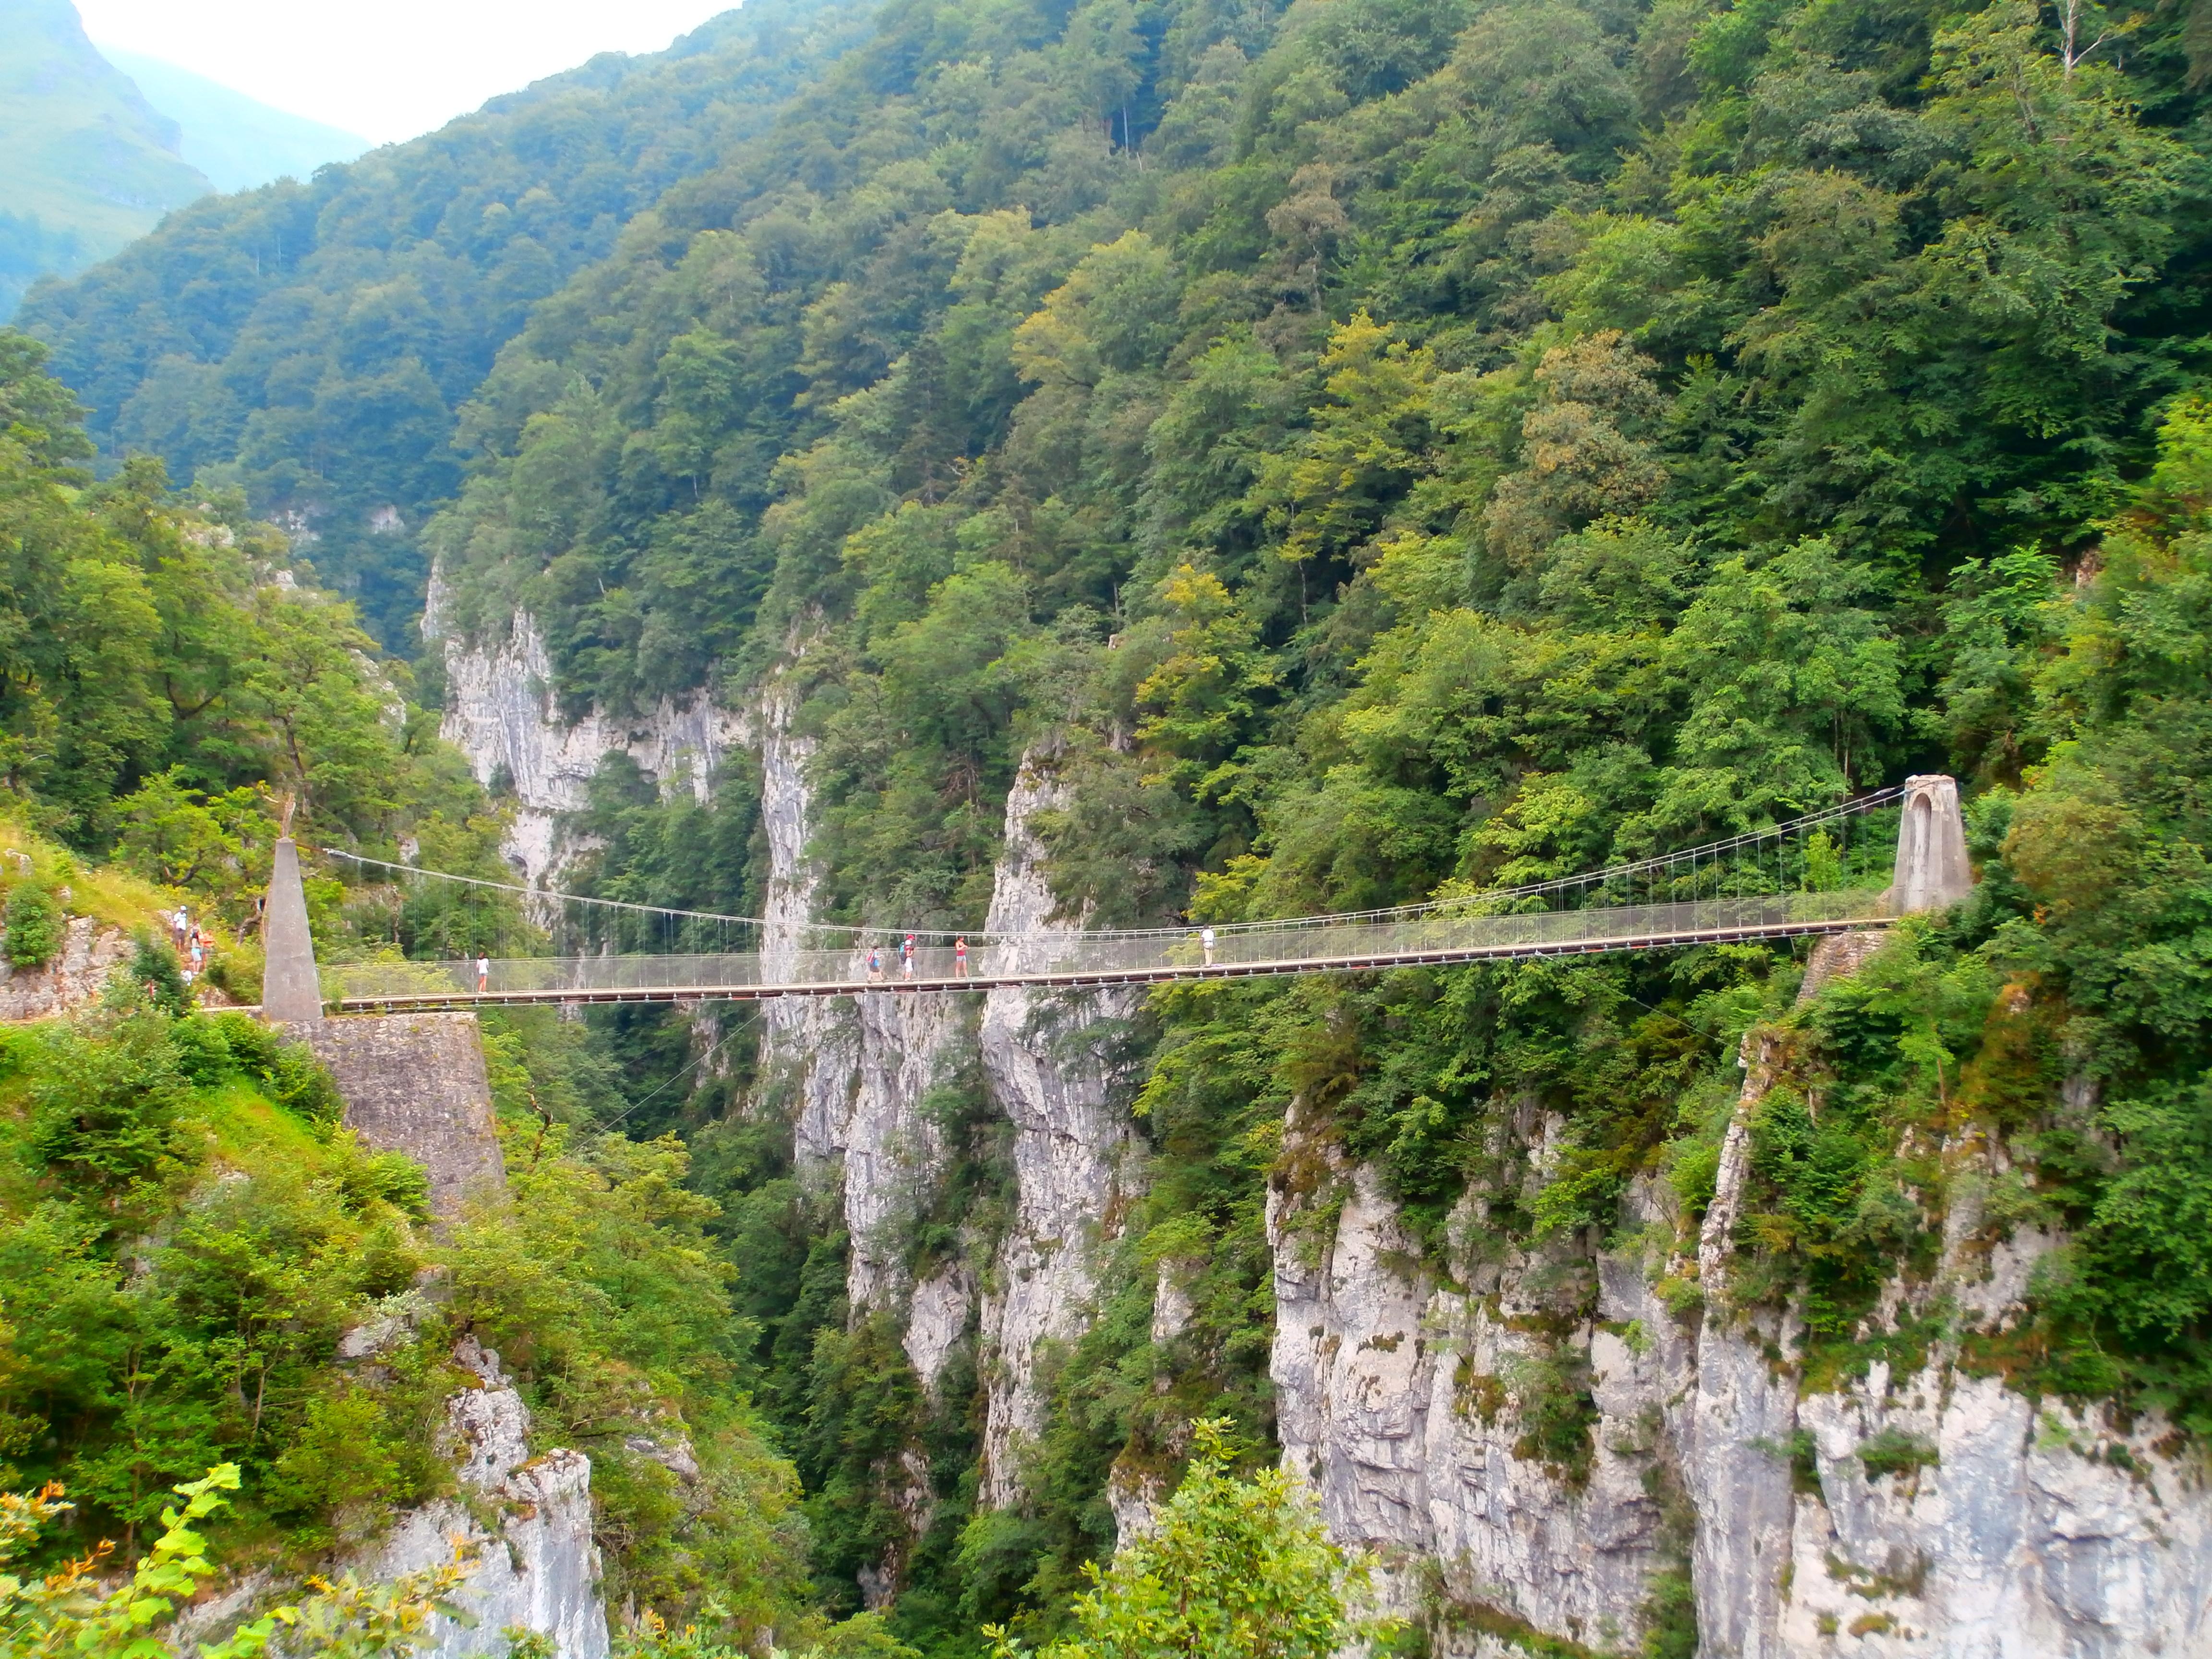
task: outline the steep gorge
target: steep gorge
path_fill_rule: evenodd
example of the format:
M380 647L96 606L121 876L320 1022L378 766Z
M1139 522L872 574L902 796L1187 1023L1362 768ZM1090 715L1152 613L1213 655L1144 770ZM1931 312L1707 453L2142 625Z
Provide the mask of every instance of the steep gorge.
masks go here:
M1373 1167L1346 1156L1325 1116L1293 1100L1267 1202L1273 1284L1271 1375L1283 1464L1309 1483L1335 1539L1376 1553L1382 1601L1426 1630L1437 1653L1516 1652L1558 1638L1589 1652L1639 1651L1694 1625L1698 1653L1742 1659L1826 1653L1982 1656L2186 1654L2212 1639L2212 1502L2193 1450L2163 1421L2022 1393L1973 1348L2020 1322L2036 1261L2057 1241L2033 1229L1988 1228L1971 1201L1949 1212L1935 1272L1891 1277L1872 1326L1914 1334L1859 1370L1805 1379L1803 1332L1790 1308L1739 1304L1730 1291L1754 1110L1791 1061L1783 1033L1756 1030L1743 1040L1742 1085L1701 1221L1662 1181L1638 1178L1626 1198L1626 1243L1588 1229L1527 1247L1488 1224L1494 1188L1469 1188L1437 1242L1407 1224ZM845 1280L851 1319L887 1315L921 1387L935 1391L957 1351L975 1356L982 1399L979 1507L1020 1508L1025 1452L1047 1429L1048 1373L1133 1270L1116 1238L1155 1155L1131 1106L1146 1067L1130 992L1057 1000L1003 989L971 1000L879 994L766 1005L758 1088L746 1109L787 1121L804 1178L833 1200L850 1241ZM756 753L770 864L768 949L793 948L814 908L809 739L797 734L780 675L747 709L665 706L623 727L620 746L678 789L712 787L688 758L698 732L735 733ZM541 882L558 866L533 862L606 727L559 723L543 694L489 720L481 701L454 705L447 728L484 775L510 766L524 829L509 854ZM975 1067L1012 1194L995 1238L962 1221L957 1248L915 1257L915 1218L939 1205L957 1149L944 1091L963 1066ZM1009 933L1060 925L1034 820L1067 799L1049 756L1029 757L1010 795L988 927ZM867 1605L889 1606L937 1503L927 1457L911 1446L880 1474L912 1533L860 1575ZM1564 1123L1530 1099L1492 1127L1489 1160L1524 1204L1554 1172ZM1969 1194L2011 1169L2003 1144L1970 1133L1940 1153ZM1859 969L1879 937L1852 934L1820 946L1800 997ZM1123 1459L1108 1482L1120 1528L1141 1528L1158 1480ZM1151 1276L1152 1341L1165 1355L1182 1322L1175 1259ZM446 644L452 686L513 685L502 660L457 639Z
M788 1123L796 1168L808 1188L833 1197L849 1243L845 1281L852 1317L888 1313L921 1388L933 1391L956 1347L971 1353L984 1380L981 1486L986 1505L1004 1507L1021 1498L1023 1449L1042 1431L1046 1404L1038 1371L1048 1351L1081 1336L1122 1216L1144 1182L1144 1147L1128 1109L1139 1061L1127 1036L1138 1000L1124 991L1060 997L1008 988L969 1000L879 994L770 1002L763 1008L757 1091L749 1109ZM769 851L763 952L797 950L812 919L817 878L809 854L811 741L793 732L790 700L774 675L755 704L739 712L670 702L621 726L595 716L571 726L556 720L543 679L515 672L535 633L526 615L516 617L514 648L489 651L448 641L447 738L470 756L482 779L511 779L517 810L507 854L533 883L551 886L559 871L558 826L605 752L626 752L665 787L710 790L714 762L738 739L752 747L761 782L760 820ZM945 1098L965 1085L1013 1132L1004 1152L1014 1197L991 1234L978 1234L975 1217L955 1218L957 1242L918 1261L912 1256L917 1220L936 1205L951 1158ZM1060 926L1030 818L1065 799L1046 757L1024 767L1011 799L986 929L1032 933ZM911 1453L902 1465L916 1534L927 1528L929 1470ZM871 1603L888 1599L895 1577L889 1563L869 1579Z
M2188 7L2130 11L2084 52L2075 9L1940 0L902 1L878 10L757 0L688 52L572 84L307 191L184 216L115 267L32 307L107 441L163 453L88 485L76 417L27 339L0 335L0 742L13 811L249 930L282 798L352 863L313 896L336 952L452 961L539 943L513 894L386 878L410 860L495 881L505 867L635 906L603 943L704 941L728 912L765 917L769 954L926 927L1225 925L1476 898L1640 861L1655 898L1700 892L1695 848L1846 802L1865 830L1729 866L1763 899L1887 880L1886 785L1954 777L1977 882L1862 957L1769 942L1161 988L1146 997L859 997L794 1006L488 1012L486 1071L516 1203L447 1250L407 1221L412 1173L359 1158L258 1028L191 1012L180 982L83 1051L57 1025L0 1085L32 1122L1 1242L119 1285L100 1368L20 1407L50 1431L25 1478L93 1476L138 1433L114 1393L148 1321L174 1368L161 1407L219 1425L164 1481L238 1454L255 1502L313 1528L433 1500L453 1340L483 1333L547 1441L586 1449L611 1609L706 1620L744 1650L893 1638L933 1659L1065 1634L1085 1566L1143 1533L1177 1480L1280 1462L1344 1542L1373 1547L1409 1649L1472 1653L2084 1655L2205 1648L2203 1495L2212 1390L2212 421L2201 344L2212 325L2212 51ZM333 1332L280 1310L287 1401L266 1434L198 1335L191 1248L139 1274L78 1079L137 1044L157 1082L130 1109L262 1114L221 1149L251 1182L155 1158L150 1230L219 1195L256 1238L295 1212L331 1271L291 1279L335 1321L451 1259L458 1298L416 1344L435 1385L372 1398L326 1364ZM444 673L383 660L253 513L276 513L409 649L420 550ZM319 204L360 222L269 283L253 240ZM23 878L26 933L68 864L57 846ZM672 1467L673 1416L702 1478Z

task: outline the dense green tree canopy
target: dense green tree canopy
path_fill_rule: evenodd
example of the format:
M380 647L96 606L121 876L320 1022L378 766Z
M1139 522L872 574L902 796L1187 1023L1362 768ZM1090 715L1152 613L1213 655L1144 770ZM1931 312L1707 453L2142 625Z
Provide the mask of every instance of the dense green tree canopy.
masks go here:
M673 1236L662 1306L586 1298L530 1328L548 1377L590 1398L576 1355L618 1346L658 1386L756 1395L794 1456L818 1589L837 1612L884 1580L889 1636L959 1653L984 1620L1018 1622L1023 1640L1101 1633L1081 1566L1110 1549L1109 1471L1157 1477L1188 1452L1188 1424L1269 1433L1273 1247L1265 1221L1326 1229L1334 1170L1371 1170L1438 1273L1455 1214L1480 1213L1472 1243L1543 1256L1542 1352L1513 1376L1468 1380L1470 1409L1511 1413L1515 1455L1589 1480L1597 1415L1586 1347L1600 1249L1644 1249L1670 1307L1693 1320L1695 1240L1735 1106L1737 1040L1754 1024L1780 1037L1787 1060L1751 1131L1735 1294L1802 1310L1809 1388L1946 1346L2026 1386L2212 1423L2212 1148L2206 1145L2206 162L2198 9L2041 9L2021 0L899 0L864 24L841 15L665 170L623 100L695 60L613 78L544 209L567 228L501 289L522 131L569 103L524 100L464 142L419 214L376 193L436 151L397 151L317 191L361 228L160 370L137 350L197 303L167 285L198 219L31 309L111 448L184 442L154 424L166 387L222 382L237 405L213 446L174 461L295 506L317 410L355 447L316 475L395 504L439 562L438 622L453 638L503 635L519 608L546 637L559 703L623 716L701 690L739 703L772 686L812 745L821 904L836 920L975 927L983 920L1009 788L1025 754L1071 786L1038 825L1064 911L1107 924L1256 918L1420 899L1677 848L1948 769L1966 784L1976 896L1903 929L1865 971L1796 1002L1799 963L1766 948L1182 988L1096 1037L1141 1079L1133 1103L1153 1157L1086 1335L1054 1352L1048 1423L1025 1453L1028 1498L979 1509L974 1355L915 1375L886 1311L848 1309L837 1213L795 1174L740 1030L621 1017L494 1038L508 1093L684 1127L717 1209L672 1197L662 1154L532 1182L588 1277L617 1254L600 1223L649 1196ZM287 765L367 828L396 811L343 743L285 744L289 672L226 678L211 720L161 684L216 648L162 636L164 589L118 554L158 495L142 462L93 488L60 471L82 461L58 393L20 373L8 391L36 605L4 634L11 766L73 830L184 868L217 789ZM642 901L757 913L763 858L752 779L733 766L708 805L610 760L573 826L589 840L575 878ZM969 1052L918 1103L947 1138L943 1189L900 1218L908 1267L988 1263L1009 1223L1006 1130ZM1966 1330L1926 1310L1888 1319L1882 1287L1932 1272L1952 1209L2061 1241L2014 1329ZM468 1269L495 1301L545 1305L538 1243L485 1251ZM1150 1304L1164 1267L1188 1272L1186 1330L1153 1340ZM214 769L180 726L220 726L262 771ZM1656 1653L1695 1650L1663 1583L1645 1620ZM159 1133L52 1154L154 1166ZM331 639L286 615L257 661ZM414 579L392 563L378 589L403 619ZM1968 1171L1960 1148L2002 1144L2003 1168Z
M386 647L410 651L425 577L417 532L461 476L453 416L533 304L611 248L619 228L671 183L712 165L756 129L813 66L835 57L851 26L837 7L801 0L765 0L713 21L663 54L632 60L614 53L491 103L433 134L295 180L195 203L120 255L65 286L45 285L26 302L17 323L55 347L55 369L91 406L89 429L106 458L158 454L177 481L245 489L256 514L284 518L333 586L356 603Z

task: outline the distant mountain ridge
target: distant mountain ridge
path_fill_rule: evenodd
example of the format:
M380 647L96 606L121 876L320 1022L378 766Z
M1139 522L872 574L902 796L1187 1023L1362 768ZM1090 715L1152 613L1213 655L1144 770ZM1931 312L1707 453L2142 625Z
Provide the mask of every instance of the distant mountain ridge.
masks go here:
M12 313L27 285L46 272L67 274L109 254L154 227L165 213L209 192L210 181L181 155L179 124L155 109L130 77L106 60L89 41L70 0L0 0L0 151L9 161L0 172L0 319Z
M258 187L280 177L309 178L322 164L354 159L372 146L363 137L271 106L213 80L167 62L121 48L100 44L98 50L135 82L149 105L181 128L181 158L205 175L216 190L225 193Z

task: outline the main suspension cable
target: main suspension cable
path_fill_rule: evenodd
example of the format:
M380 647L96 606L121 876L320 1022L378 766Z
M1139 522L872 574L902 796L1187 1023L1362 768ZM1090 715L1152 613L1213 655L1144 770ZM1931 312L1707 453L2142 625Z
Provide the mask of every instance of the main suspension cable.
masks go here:
M1613 882L1644 879L1648 885L1688 866L1695 897L1702 867L1711 870L1718 895L1722 856L1749 848L1754 860L1769 840L1776 842L1778 883L1782 879L1782 842L1788 836L1862 817L1901 799L1905 789L1895 785L1773 825L1698 846L1579 874L1385 908L1212 925L1223 935L1413 919L1485 905L1547 898ZM908 933L931 939L964 937L979 944L1026 935L956 928L902 927L895 924L845 924L807 920L777 923L765 918L639 903L436 871L326 847L324 854L360 866L514 894L541 903L576 904L647 916L762 928L794 927L810 933L842 934L857 941ZM1192 930L1189 924L1164 927L1079 930L1091 938L1124 939L1180 936Z

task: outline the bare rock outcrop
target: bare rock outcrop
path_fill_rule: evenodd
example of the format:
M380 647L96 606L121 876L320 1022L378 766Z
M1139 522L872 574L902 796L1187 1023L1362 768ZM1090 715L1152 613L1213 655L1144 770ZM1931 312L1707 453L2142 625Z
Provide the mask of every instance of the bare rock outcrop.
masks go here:
M574 722L562 719L553 694L554 673L545 642L532 616L519 611L505 637L475 643L447 634L443 640L447 693L441 734L468 756L480 782L511 787L518 806L504 850L532 884L543 884L566 854L558 842L560 817L586 806L589 783L606 755L628 753L647 774L666 782L684 781L704 802L720 760L746 741L742 721L702 691L683 699L663 698L634 718L618 718L595 708ZM425 633L437 637L443 605L441 575L434 570L425 617Z
M905 1224L926 1205L941 1173L945 1154L941 1130L922 1105L973 1031L963 998L880 991L835 999L780 998L763 1006L763 1071L768 1104L793 1124L794 1159L802 1176L819 1189L839 1188L851 1243L847 1292L854 1314L908 1306L915 1290L900 1248ZM818 878L808 858L811 797L805 774L814 744L792 729L792 706L781 684L772 681L748 725L759 740L763 777L762 818L771 855L763 951L772 965L806 947ZM854 942L852 979L864 980L864 947ZM931 1299L944 1319L944 1286Z
M101 925L90 916L75 916L66 921L61 948L46 965L37 969L17 969L0 957L0 1022L35 1021L64 1015L98 999L112 974L123 969L133 949L120 928Z
M1311 1200L1278 1189L1270 1200L1270 1233L1275 1247L1277 1318L1273 1358L1284 1465L1311 1486L1334 1537L1377 1552L1382 1600L1404 1615L1419 1616L1432 1601L1504 1613L1537 1629L1606 1650L1632 1645L1650 1579L1665 1567L1656 1415L1666 1401L1665 1358L1632 1323L1638 1276L1609 1274L1600 1287L1598 1319L1559 1329L1553 1285L1575 1265L1557 1256L1516 1256L1468 1273L1461 1290L1419 1267L1426 1255L1366 1167L1342 1169L1328 1195L1334 1219L1324 1220ZM1586 1389L1600 1423L1583 1469L1565 1471L1530 1444L1528 1418L1539 1393Z
M2099 1659L2212 1652L2212 1494L2199 1462L2154 1415L2126 1422L2030 1399L1996 1377L1965 1371L1942 1346L1908 1376L1881 1364L1832 1392L1804 1394L1791 1361L1797 1336L1786 1314L1736 1306L1730 1297L1734 1226L1747 1170L1750 1116L1781 1057L1770 1037L1746 1042L1744 1087L1695 1255L1702 1310L1678 1317L1654 1281L1689 1282L1687 1261L1576 1249L1486 1259L1478 1206L1463 1206L1441 1259L1408 1234L1369 1169L1330 1168L1322 1186L1271 1201L1279 1312L1273 1358L1285 1465L1310 1482L1338 1540L1378 1552L1385 1596L1404 1611L1434 1618L1443 1651L1504 1653L1497 1632L1519 1627L1611 1651L1640 1645L1662 1576L1688 1571L1705 1659L1798 1659L1864 1655L1931 1659ZM1978 1257L1948 1255L1939 1287L1967 1316L1992 1328L2018 1316L2033 1262L2053 1241L2025 1231ZM1548 1464L1528 1419L1535 1395L1585 1389L1589 1452L1583 1468ZM1557 1293L1564 1275L1595 1271L1595 1318L1561 1328ZM1662 1237L1674 1224L1664 1193L1639 1183L1630 1206ZM1809 981L1857 968L1865 944L1824 944Z
M987 1395L982 1502L1002 1506L1019 1498L1021 1449L1043 1430L1047 1402L1038 1380L1038 1357L1048 1343L1073 1344L1090 1325L1107 1251L1143 1181L1140 1146L1127 1106L1134 1082L1122 1039L1142 994L1122 989L1058 994L1010 987L987 994L979 1039L991 1101L1014 1125L1013 1154L1018 1195L1013 1223L998 1253L994 1288L981 1309ZM1026 757L1009 797L988 932L1040 937L1081 927L1081 920L1059 921L1034 823L1036 813L1064 805L1066 793L1043 756Z
M520 1629L550 1638L561 1659L605 1659L611 1642L599 1588L600 1560L592 1536L589 1459L575 1450L555 1450L533 1458L528 1449L528 1411L500 1369L497 1354L464 1337L454 1356L481 1385L459 1391L447 1401L444 1446L454 1459L465 1496L435 1502L402 1516L362 1565L365 1576L389 1578L445 1565L459 1553L474 1565L457 1601L471 1622L436 1618L423 1659L494 1659L509 1650L508 1630Z

